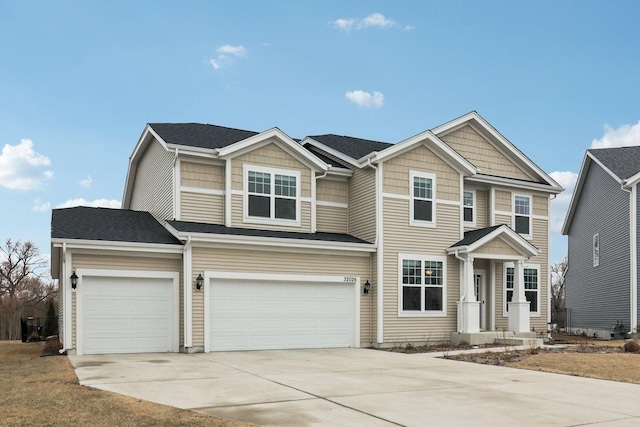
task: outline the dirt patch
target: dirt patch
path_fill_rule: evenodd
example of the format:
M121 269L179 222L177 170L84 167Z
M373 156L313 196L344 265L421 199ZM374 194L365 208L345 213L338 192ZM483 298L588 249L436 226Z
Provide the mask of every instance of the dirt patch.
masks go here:
M379 350L407 354L425 353L436 352L446 352L462 350L483 349L487 348L504 347L504 345L494 344L471 345L467 344L452 345L446 343L430 345L425 345L415 346L409 343L405 345L388 348L382 348Z
M0 341L0 405L2 416L1 425L42 425L53 426L80 425L103 426L125 425L130 426L146 425L187 426L250 426L248 424L152 403L125 396L81 386L69 361L66 356L40 357L43 347L43 343L23 343L16 341Z

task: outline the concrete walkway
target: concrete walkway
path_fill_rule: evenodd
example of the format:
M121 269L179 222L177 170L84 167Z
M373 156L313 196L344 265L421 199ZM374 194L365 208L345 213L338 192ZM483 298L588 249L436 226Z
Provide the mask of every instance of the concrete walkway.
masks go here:
M124 355L70 356L81 384L154 402L268 426L424 426L428 425L557 426L597 425L602 426L640 426L640 386L636 385L438 359L429 354L403 354L364 349L323 349L209 353L188 355L172 353Z

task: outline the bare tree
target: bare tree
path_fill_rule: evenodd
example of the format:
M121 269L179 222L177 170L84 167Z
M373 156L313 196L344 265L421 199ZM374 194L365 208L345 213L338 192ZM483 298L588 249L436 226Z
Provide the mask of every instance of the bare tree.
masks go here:
M568 266L568 260L566 256L562 261L551 266L551 311L552 323L556 323L560 327L566 327L565 322L565 276Z
M41 305L55 290L54 285L42 279L48 262L42 258L36 245L29 241L23 243L19 240L15 242L7 238L4 245L0 245L0 339L9 340L20 338L20 317L27 315L33 315L42 311Z

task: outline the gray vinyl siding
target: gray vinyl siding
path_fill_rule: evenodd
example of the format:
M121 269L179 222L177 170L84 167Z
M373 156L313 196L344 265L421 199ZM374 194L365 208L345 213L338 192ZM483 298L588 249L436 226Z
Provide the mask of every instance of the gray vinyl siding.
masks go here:
M610 329L620 320L629 326L630 312L630 244L629 213L629 193L621 190L620 186L614 179L594 162L587 171L585 181L568 235L568 269L566 277L566 305L570 312L570 327L575 328ZM600 245L600 261L597 267L593 267L593 236L599 233Z

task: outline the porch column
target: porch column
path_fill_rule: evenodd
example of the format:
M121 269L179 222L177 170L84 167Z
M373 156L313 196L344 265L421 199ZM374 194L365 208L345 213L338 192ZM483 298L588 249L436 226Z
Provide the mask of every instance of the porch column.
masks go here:
M476 299L475 293L474 274L474 258L469 255L464 259L461 277L461 299L458 303L458 331L462 333L476 333L480 332L480 324L479 320L480 304Z
M529 308L530 304L526 299L524 285L524 260L519 260L514 263L514 273L513 294L512 301L508 303L508 325L509 331L516 332L530 332L530 319Z

